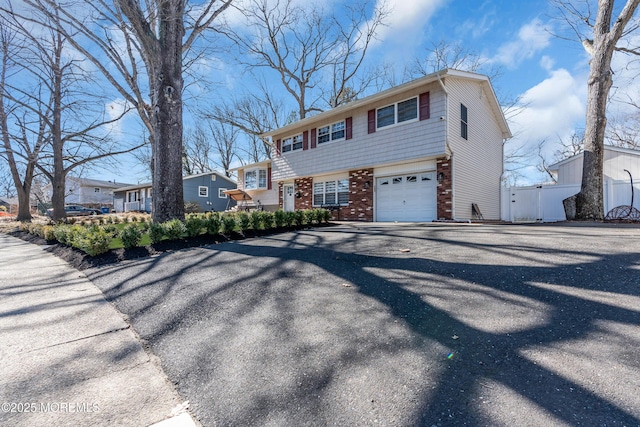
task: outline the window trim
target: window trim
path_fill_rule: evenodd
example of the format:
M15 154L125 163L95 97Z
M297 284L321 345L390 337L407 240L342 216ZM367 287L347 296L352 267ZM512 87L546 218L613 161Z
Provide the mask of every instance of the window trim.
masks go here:
M207 186L198 186L198 196L201 197L205 198L209 196L209 187ZM203 192L203 188L204 190L204 195Z
M349 186L350 188L349 178L344 178L342 179L337 179L329 180L325 181L313 182L312 201L312 206L317 207L327 204L333 204L341 206L349 206L350 193ZM333 203L326 203L326 193L327 183L332 183L335 190L331 193L336 197L334 198L335 202ZM342 195L346 194L348 197L346 202L339 203L341 193ZM322 194L322 203L318 204L316 202L316 195L320 195L318 194ZM318 185L322 185L322 193L315 192ZM341 181L344 191L339 191L341 186L340 183Z
M229 198L227 197L229 196L225 193L223 192L227 190L227 188L223 188L221 187L219 188L218 189L218 198L225 199Z
M347 128L346 123L346 119L344 119L316 128L316 146L324 145L327 144L338 141L346 140L346 134ZM342 124L342 130L343 136L339 138L333 138L334 132L333 127L338 124ZM323 128L328 128L328 133L329 139L325 141L320 141L320 130Z
M268 168L255 168L249 169L244 171L243 184L243 190L268 190L268 180L269 182L268 173ZM256 172L256 187L251 188L247 187L247 175L252 172ZM264 170L264 186L260 186L260 172Z
M396 102L392 104L388 104L381 107L375 109L375 130L381 130L391 128L400 125L408 123L416 122L420 120L420 107L419 96L416 95ZM415 100L415 117L410 119L399 122L398 119L398 105L411 100ZM379 125L380 120L379 119L378 112L383 109L388 108L393 106L394 115L394 119L393 123L382 126Z
M281 152L282 154L290 152L298 151L302 151L304 148L304 137L302 132L298 134L294 135L281 139ZM298 148L294 148L296 145L300 145ZM287 141L291 141L288 143L287 145Z

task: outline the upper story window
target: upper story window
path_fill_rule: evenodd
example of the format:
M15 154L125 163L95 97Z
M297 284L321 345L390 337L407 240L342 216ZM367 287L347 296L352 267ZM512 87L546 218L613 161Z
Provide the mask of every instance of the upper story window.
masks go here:
M206 186L200 186L199 185L198 190L199 197L208 197L208 187Z
M244 190L261 189L267 189L268 184L267 181L267 169L254 169L245 171L244 176Z
M376 118L377 128L380 128L408 121L417 120L418 116L418 98L416 97L377 109L376 114Z
M468 138L468 113L467 108L465 105L461 104L461 137L465 139L466 141Z
M345 121L341 121L330 125L318 128L318 134L317 138L318 144L331 141L339 140L345 138Z
M301 149L303 148L303 136L304 135L300 134L295 136L283 139L282 142L282 153Z

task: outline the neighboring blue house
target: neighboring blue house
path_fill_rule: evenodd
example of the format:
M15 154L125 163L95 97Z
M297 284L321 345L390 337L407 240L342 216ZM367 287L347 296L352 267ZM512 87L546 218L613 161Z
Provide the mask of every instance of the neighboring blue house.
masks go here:
M201 212L212 211L223 211L235 205L235 201L230 200L224 191L237 188L237 182L217 172L208 172L200 174L183 177L184 202L194 202L199 204ZM114 192L113 206L116 212L142 211L151 213L152 203L152 187L151 182L118 188Z

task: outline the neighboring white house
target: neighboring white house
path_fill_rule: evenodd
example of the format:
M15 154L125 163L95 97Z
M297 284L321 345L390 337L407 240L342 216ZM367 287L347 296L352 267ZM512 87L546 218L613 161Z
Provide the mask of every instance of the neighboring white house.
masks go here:
M629 171L635 181L640 182L640 151L636 150L604 145L603 176L604 180L625 181L629 181L629 175L625 170ZM550 171L556 174L557 178L557 184L561 185L572 184L580 184L582 180L583 153L581 153L554 164L549 167Z
M113 193L115 189L125 186L130 184L92 179L71 177L67 177L65 184L65 204L96 205L111 206L113 201ZM45 193L50 201L53 191L51 182L45 186Z
M261 135L273 141L274 153L272 160L237 168L239 186L267 208L300 209L325 206L334 209L334 217L347 220L376 221L429 221L437 219L473 219L472 204L477 205L485 219L500 219L500 182L502 174L503 143L511 134L488 77L478 74L446 69L362 99L354 101Z
M541 222L549 222L566 220L564 209L562 201L580 191L582 176L583 154L581 153L553 164L548 168L557 176L557 184L505 188L503 192L502 213L502 219L507 221L520 222L536 221ZM631 204L632 194L634 201L633 207L640 209L640 151L610 146L604 146L603 175L603 195L605 215L616 207ZM634 193L631 189L631 177L633 178Z

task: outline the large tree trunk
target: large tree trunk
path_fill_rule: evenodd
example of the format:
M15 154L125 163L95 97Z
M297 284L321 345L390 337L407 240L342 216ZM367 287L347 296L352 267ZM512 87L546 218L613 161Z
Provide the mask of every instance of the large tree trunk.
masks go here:
M60 65L63 44L61 38L61 34L56 34L57 42L51 66L54 78L53 77L51 97L53 97L52 120L51 132L53 157L53 172L51 177L52 191L52 205L53 211L52 218L55 222L62 220L67 217L64 209L65 201L65 186L66 174L64 168L64 159L63 150L64 144L62 140L62 101L63 93L62 88L63 72Z
M153 168L153 204L152 217L155 222L163 222L175 218L184 219L184 205L182 171L183 130L182 123L182 92L183 88L182 69L182 47L184 4L181 0L169 0L159 3L160 11L160 30L157 50L154 58L156 74L153 80L154 121Z
M593 30L593 40L582 40L584 47L591 55L585 130L582 182L580 192L564 201L565 211L567 219L592 220L604 220L603 185L603 164L604 142L607 121L606 112L608 97L612 83L611 60L617 44L624 32L625 27L632 17L639 4L640 0L628 0L616 20L612 21L614 6L614 0L599 0L597 14Z
M607 119L606 114L607 100L612 83L612 76L610 68L611 58L613 51L613 47L608 51L601 48L600 52L595 51L591 62L591 67L588 85L588 93L584 142L583 166L581 191L574 196L575 204L575 218L568 217L568 219L590 220L604 220L603 183L603 160L604 142Z

